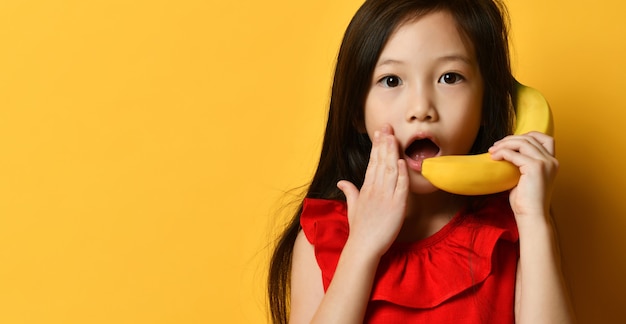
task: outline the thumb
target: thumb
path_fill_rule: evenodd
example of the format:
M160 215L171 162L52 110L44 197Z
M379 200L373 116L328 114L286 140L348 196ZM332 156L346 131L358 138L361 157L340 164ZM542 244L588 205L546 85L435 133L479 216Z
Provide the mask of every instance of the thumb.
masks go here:
M343 192L346 197L346 200L348 208L348 216L350 220L352 218L351 211L355 205L360 193L356 186L350 182L345 180L342 180L337 183L337 187Z

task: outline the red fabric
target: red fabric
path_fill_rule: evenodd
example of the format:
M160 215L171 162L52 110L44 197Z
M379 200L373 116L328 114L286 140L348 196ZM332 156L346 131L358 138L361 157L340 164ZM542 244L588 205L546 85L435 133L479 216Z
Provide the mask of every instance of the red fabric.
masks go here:
M365 319L367 323L514 323L514 312L513 308L516 270L519 253L517 226L505 195L489 199L481 208L466 208L458 213L449 223L431 237L412 243L395 243L383 257L379 265ZM339 257L348 237L349 230L345 202L317 199L305 199L301 220L302 229L310 243L314 245L317 262L321 270L324 289L328 288L334 274Z

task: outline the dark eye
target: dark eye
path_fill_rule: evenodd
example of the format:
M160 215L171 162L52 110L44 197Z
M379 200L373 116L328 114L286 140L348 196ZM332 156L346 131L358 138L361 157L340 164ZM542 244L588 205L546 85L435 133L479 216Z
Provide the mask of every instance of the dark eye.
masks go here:
M398 86L402 84L402 82L400 78L392 75L393 76L388 76L384 77L379 81L382 85L386 87L393 88Z
M459 82L463 80L463 77L460 75L456 73L446 73L440 77L439 82L441 83L450 84L454 84Z

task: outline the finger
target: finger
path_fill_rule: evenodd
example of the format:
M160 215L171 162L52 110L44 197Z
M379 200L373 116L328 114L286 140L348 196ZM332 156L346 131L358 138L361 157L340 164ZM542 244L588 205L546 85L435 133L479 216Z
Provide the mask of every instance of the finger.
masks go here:
M534 131L526 134L526 135L531 137L535 139L540 145L546 149L546 151L550 153L550 155L555 156L555 142L553 137L543 133Z
M521 173L524 174L539 172L546 173L554 173L558 168L558 160L554 157L548 154L542 155L538 157L528 154L523 153L525 152L509 149L500 149L491 155L494 160L506 160L519 167Z
M409 180L407 168L406 161L402 159L397 160L398 174L395 191L394 198L401 202L405 202L408 194L409 184Z
M370 154L368 165L366 171L364 180L363 187L367 188L373 184L375 177L376 170L378 162L378 153L380 142L380 138L381 136L380 131L375 131L372 141L372 148Z
M496 151L491 152L491 156L493 160L504 160L510 162L518 167L520 167L531 162L536 159L520 152L516 149L511 149L500 146Z
M533 160L546 160L552 157L546 152L541 152L535 147L529 144L520 147L516 146L500 146L494 150L490 150L490 155L493 160L505 160L513 163L516 160L515 164L519 166L525 163L527 163Z
M337 187L343 192L346 197L346 201L348 208L348 214L349 222L352 218L352 212L360 193L358 189L355 185L350 182L345 180L342 180L337 183Z
M398 177L398 163L399 157L397 139L392 135L388 135L386 139L386 150L385 163L383 171L383 187L387 192L392 193L396 190Z
M528 155L538 159L541 159L547 156L553 156L538 140L531 136L525 135L512 135L514 136L509 136L500 141L496 142L493 147L488 150L495 157L499 156L498 152L502 150L510 150L519 152L525 155Z
M373 181L379 185L383 185L386 174L387 162L387 158L389 150L389 146L390 126L384 125L379 132L378 144L376 158L377 163L373 170Z
M494 146L497 146L505 142L512 140L518 140L525 139L534 145L539 148L544 149L552 155L554 155L554 138L546 134L539 132L533 131L528 133L520 135L510 135L506 137L501 140L494 143Z

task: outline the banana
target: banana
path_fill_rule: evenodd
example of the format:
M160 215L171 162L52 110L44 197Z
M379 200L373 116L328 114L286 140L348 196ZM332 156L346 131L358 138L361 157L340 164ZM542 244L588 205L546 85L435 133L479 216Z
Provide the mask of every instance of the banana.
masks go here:
M507 161L496 161L492 160L489 153L474 155L443 156L425 159L422 166L422 175L436 187L447 192L463 195L483 195L496 193L511 189L517 185L520 175L518 167ZM514 134L524 134L531 131L538 131L553 136L553 119L549 105L543 96L539 91L516 82L517 99L515 104L516 110L516 118Z

